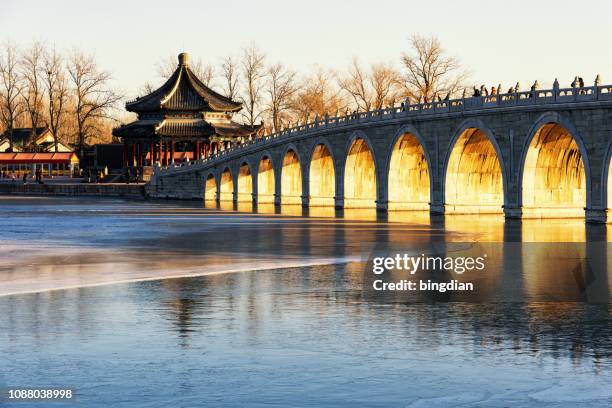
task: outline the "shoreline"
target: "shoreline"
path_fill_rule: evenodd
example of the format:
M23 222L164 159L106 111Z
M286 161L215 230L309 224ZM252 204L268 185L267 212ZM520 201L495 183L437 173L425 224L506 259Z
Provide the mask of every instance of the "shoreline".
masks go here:
M141 199L147 199L146 184L104 183L54 183L52 182L43 184L29 183L24 184L18 181L13 182L0 182L0 196L11 196L15 195L32 196L71 196L120 198Z

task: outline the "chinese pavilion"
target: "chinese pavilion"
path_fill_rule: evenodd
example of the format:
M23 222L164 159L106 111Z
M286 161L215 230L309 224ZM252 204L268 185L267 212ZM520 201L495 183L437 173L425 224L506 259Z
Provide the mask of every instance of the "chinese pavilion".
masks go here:
M178 57L178 67L170 77L161 87L147 95L126 103L126 109L139 115L137 120L113 130L113 134L123 140L124 150L124 167L138 167L151 166L157 163L168 165L175 161L196 160L241 143L257 133L260 127L240 124L232 121L232 115L242 109L242 104L232 100L215 92L203 84L189 67L188 53L181 53Z

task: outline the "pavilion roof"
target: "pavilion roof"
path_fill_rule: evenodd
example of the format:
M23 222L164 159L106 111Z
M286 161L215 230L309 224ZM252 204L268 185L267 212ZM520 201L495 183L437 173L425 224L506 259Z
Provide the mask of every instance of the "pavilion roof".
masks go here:
M147 95L126 103L126 110L134 112L149 112L161 110L180 111L203 111L232 112L239 111L242 107L242 103L234 101L208 88L194 73L189 67L188 53L181 53L178 58L180 63L172 75L161 87Z
M120 137L151 137L155 136L166 137L188 138L193 137L203 137L217 135L227 137L235 137L248 136L256 132L261 126L251 126L245 125L231 121L216 123L211 123L201 118L178 118L171 117L167 118L146 120L138 120L114 129L113 134Z

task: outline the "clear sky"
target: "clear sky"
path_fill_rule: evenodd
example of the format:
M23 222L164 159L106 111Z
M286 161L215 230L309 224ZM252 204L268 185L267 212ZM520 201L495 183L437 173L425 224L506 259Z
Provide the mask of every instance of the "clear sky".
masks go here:
M608 22L612 11L612 2L608 0L520 0L506 1L484 0L375 1L313 0L304 1L250 0L168 0L129 1L107 0L96 2L68 0L3 0L0 4L0 36L22 45L35 40L45 41L61 49L79 47L95 55L101 67L111 72L117 86L129 96L134 96L146 81L157 82L156 64L163 58L184 51L209 63L217 63L222 56L237 54L241 47L253 42L267 54L269 62L281 61L301 72L308 72L315 64L342 70L355 55L363 62L387 61L399 64L400 53L406 49L411 33L437 34L444 48L460 59L463 65L471 70L473 83L491 86L501 82L505 88L519 80L525 87L537 78L546 86L558 76L562 86L569 85L574 75L581 75L589 85L599 72L605 83L612 82L612 25Z

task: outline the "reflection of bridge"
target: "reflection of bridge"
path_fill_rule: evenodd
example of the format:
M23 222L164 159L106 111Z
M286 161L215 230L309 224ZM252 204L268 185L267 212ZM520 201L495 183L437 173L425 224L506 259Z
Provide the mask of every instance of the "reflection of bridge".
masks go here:
M148 190L153 197L200 198L222 201L285 204L300 204L304 206L333 205L337 208L427 209L434 213L504 213L508 217L532 216L585 217L590 221L605 222L608 203L608 171L610 164L612 133L612 85L596 86L590 87L531 91L403 106L336 117L325 117L225 151L211 157L179 167L158 168Z

